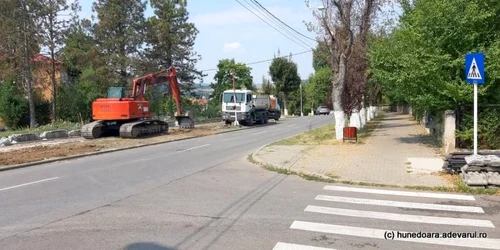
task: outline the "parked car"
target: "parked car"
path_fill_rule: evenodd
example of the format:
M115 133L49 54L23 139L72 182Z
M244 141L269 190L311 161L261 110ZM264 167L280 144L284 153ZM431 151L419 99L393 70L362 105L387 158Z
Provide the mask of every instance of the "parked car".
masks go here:
M319 106L316 110L315 114L318 115L329 115L330 113L330 109L326 106Z

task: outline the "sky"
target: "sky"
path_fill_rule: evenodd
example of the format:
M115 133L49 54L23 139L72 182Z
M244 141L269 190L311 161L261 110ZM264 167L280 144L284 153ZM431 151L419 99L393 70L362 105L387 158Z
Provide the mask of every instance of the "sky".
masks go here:
M312 54L310 50L316 46L316 34L307 30L305 22L317 22L312 14L312 9L316 9L321 6L321 0L309 0L309 8L304 0L188 0L189 21L194 23L199 32L195 41L194 49L202 58L196 65L198 70L202 70L207 75L202 82L206 84L213 82L219 60L227 58L234 58L236 62L245 63L252 68L251 73L256 84L261 84L263 75L270 80L268 73L271 61L279 50L282 56L291 54L299 54L293 56L292 60L297 63L299 76L306 80L314 71L312 64ZM92 6L93 0L79 0L83 11L79 14L83 18L90 18L92 14ZM383 8L387 11L396 10L396 16L400 14L401 10L399 6ZM255 2L259 3L273 15L282 21L283 23L275 19L268 13L260 8ZM145 16L148 17L154 14L148 2ZM287 27L287 25L301 34L299 34Z
M282 55L299 53L310 50L315 47L316 43L296 33L268 15L264 10L258 9L257 5L251 0L188 0L189 21L194 23L199 31L195 42L194 49L203 58L196 65L198 70L202 70L207 75L204 79L203 83L212 83L219 60L226 58L234 58L236 62L249 63L272 59L279 49ZM282 21L305 36L314 39L316 34L308 31L304 21L314 21L311 10L307 8L304 0L258 0L257 2ZM299 76L303 79L307 79L310 73L314 73L312 65L312 53L308 52L299 55L293 56L292 60L297 63ZM269 78L268 74L271 61L249 65L255 84L261 84L263 75ZM81 18L89 18L92 14L92 0L79 0L82 7ZM146 18L154 14L148 2L148 8L145 13Z

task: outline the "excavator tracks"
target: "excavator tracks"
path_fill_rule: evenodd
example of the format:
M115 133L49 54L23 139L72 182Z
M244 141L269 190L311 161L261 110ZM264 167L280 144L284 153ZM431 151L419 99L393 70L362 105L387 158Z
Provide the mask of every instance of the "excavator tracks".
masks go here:
M104 121L95 121L90 123L89 123L82 126L81 131L81 136L86 139L95 139L103 136L105 126Z
M134 138L147 136L163 134L168 133L168 123L160 120L144 120L140 121L126 123L120 126L120 137L125 138Z
M134 138L164 134L168 133L168 123L160 120L143 120L131 122L124 123L114 122L108 122L99 120L84 125L81 130L81 136L86 139L95 139L107 136L119 136L122 138Z

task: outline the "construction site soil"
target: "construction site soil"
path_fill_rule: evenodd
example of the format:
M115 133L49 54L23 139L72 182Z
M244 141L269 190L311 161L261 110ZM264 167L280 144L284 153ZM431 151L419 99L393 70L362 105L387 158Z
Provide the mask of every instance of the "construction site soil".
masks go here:
M213 126L202 126L191 129L171 129L167 135L162 135L153 137L130 139L126 139L115 137L111 137L88 140L81 138L65 139L46 141L39 141L19 144L8 147L4 147L0 148L0 166L6 166L34 162L53 158L69 156L88 153L105 150L123 148L140 145L144 145L161 142L166 142L179 139L191 137L198 137L212 135L219 132L236 129L233 127L227 127L223 125L214 124Z

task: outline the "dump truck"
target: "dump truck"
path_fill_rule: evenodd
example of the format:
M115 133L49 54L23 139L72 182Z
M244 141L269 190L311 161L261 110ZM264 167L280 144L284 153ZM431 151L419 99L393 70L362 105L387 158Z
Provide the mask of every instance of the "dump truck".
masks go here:
M264 124L268 123L269 119L279 120L281 116L280 106L278 102L278 98L273 95L254 94L251 90L236 89L234 90L227 90L222 93L222 118L226 124L230 124L236 120L242 125Z

